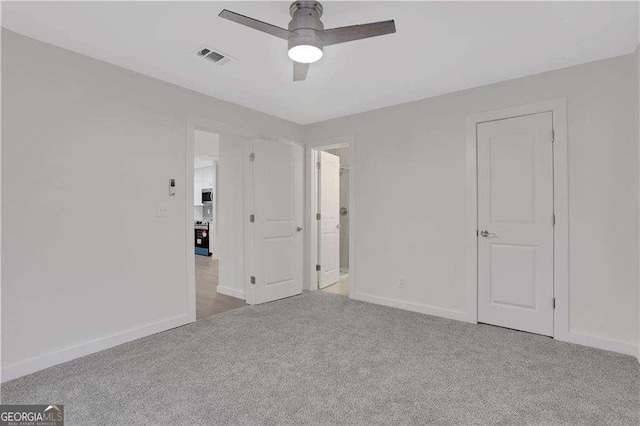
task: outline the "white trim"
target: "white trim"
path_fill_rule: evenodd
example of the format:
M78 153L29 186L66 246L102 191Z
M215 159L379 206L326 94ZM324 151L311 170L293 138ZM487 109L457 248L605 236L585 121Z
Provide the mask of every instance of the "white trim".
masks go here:
M242 290L238 290L223 286L219 284L216 289L217 293L233 297L240 299L245 300L246 294L246 292Z
M349 151L349 213L350 217L349 226L349 297L355 299L357 286L356 249L357 242L356 237L357 216L356 201L357 194L356 187L356 144L354 136L344 136L308 143L306 147L307 169L306 178L307 182L306 213L306 227L309 231L306 236L307 257L308 275L307 289L314 291L318 289L318 273L314 270L317 262L318 232L318 225L315 215L317 211L317 190L318 186L316 165L318 150L344 147L348 147Z
M135 340L187 324L192 322L188 314L175 317L121 332L102 338L94 340L75 346L70 347L41 356L29 359L25 361L2 368L2 382L10 380L65 362L126 343Z
M471 323L476 323L476 319L468 313L451 309L440 308L427 305L414 303L388 298L376 296L360 293L356 293L352 298L360 301L382 305L414 312L455 320Z
M244 234L245 244L244 255L244 264L245 300L247 304L251 305L255 304L255 291L254 286L250 284L250 278L253 268L253 243L254 239L253 232L253 226L249 226L249 215L254 214L253 203L253 191L254 187L253 182L253 163L248 157L254 153L255 138L252 138L249 144L245 147L243 164L245 165L244 176L245 182L244 187L245 191L244 204L244 213L245 217Z
M618 341L608 339L585 334L573 331L570 331L566 338L567 339L557 339L570 343L582 345L610 351L633 356L636 356L637 352L637 348L633 345L629 343Z
M196 124L195 120L187 118L185 156L185 214L186 227L185 231L186 259L186 301L187 305L186 310L191 322L196 321L196 294L195 275L194 230L193 219L194 215L193 210L195 201L193 197L194 189L194 166L195 134Z
M196 321L196 293L195 270L194 236L193 227L193 207L194 205L193 194L194 147L194 133L195 129L219 134L224 133L251 139L258 137L258 133L248 129L239 127L205 118L191 116L187 116L186 130L185 181L185 227L186 249L186 281L187 303L187 312L191 322ZM245 255L247 250L246 240L245 242ZM246 288L247 280L243 279ZM245 236L246 234L246 222L245 224ZM218 240L218 251L220 249ZM215 183L218 184L218 178Z
M472 316L477 319L477 168L477 151L476 128L479 123L545 112L552 112L555 137L553 145L554 165L554 210L556 217L556 225L554 229L554 296L556 300L556 308L554 312L554 338L564 341L578 340L583 341L592 341L593 339L581 339L570 333L569 313L568 231L569 227L568 216L569 209L568 186L568 148L567 125L567 98L556 99L471 115L467 117L466 145L467 145L467 265L469 296L468 301Z

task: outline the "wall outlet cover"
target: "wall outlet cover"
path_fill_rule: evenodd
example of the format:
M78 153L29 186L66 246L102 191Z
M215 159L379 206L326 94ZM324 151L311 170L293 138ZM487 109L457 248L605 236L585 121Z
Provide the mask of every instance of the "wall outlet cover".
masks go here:
M170 209L168 205L162 204L157 204L156 209L156 216L159 217L169 217L170 215Z

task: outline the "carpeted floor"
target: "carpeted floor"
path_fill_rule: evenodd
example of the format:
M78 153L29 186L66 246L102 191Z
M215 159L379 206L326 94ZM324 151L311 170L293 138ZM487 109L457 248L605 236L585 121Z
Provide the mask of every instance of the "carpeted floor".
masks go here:
M75 360L2 385L2 403L64 403L67 424L424 424L639 424L640 375L637 361L632 357L560 342L545 337L484 325L473 325L365 303L321 291L259 306L246 306L185 326Z

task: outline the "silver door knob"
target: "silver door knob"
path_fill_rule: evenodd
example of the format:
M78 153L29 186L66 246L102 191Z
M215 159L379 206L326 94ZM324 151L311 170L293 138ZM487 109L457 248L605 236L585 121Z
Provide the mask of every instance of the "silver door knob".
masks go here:
M301 232L303 229L304 228L298 227L296 228L296 232Z
M497 237L497 234L490 232L486 230L482 230L480 233L481 236L487 238L493 238Z

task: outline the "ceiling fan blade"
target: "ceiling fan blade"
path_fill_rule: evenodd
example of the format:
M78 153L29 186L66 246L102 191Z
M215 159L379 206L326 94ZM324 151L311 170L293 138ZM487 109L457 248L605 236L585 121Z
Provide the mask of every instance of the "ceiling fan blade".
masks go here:
M274 36L286 40L289 38L289 31L283 28L266 23L240 14L225 9L217 16L231 21Z
M310 64L306 63L302 63L296 62L294 60L293 77L293 81L304 81L306 78Z
M373 37L394 33L396 32L394 19L389 21L385 21L366 24L335 28L321 31L321 36L325 46L333 45L346 42Z

